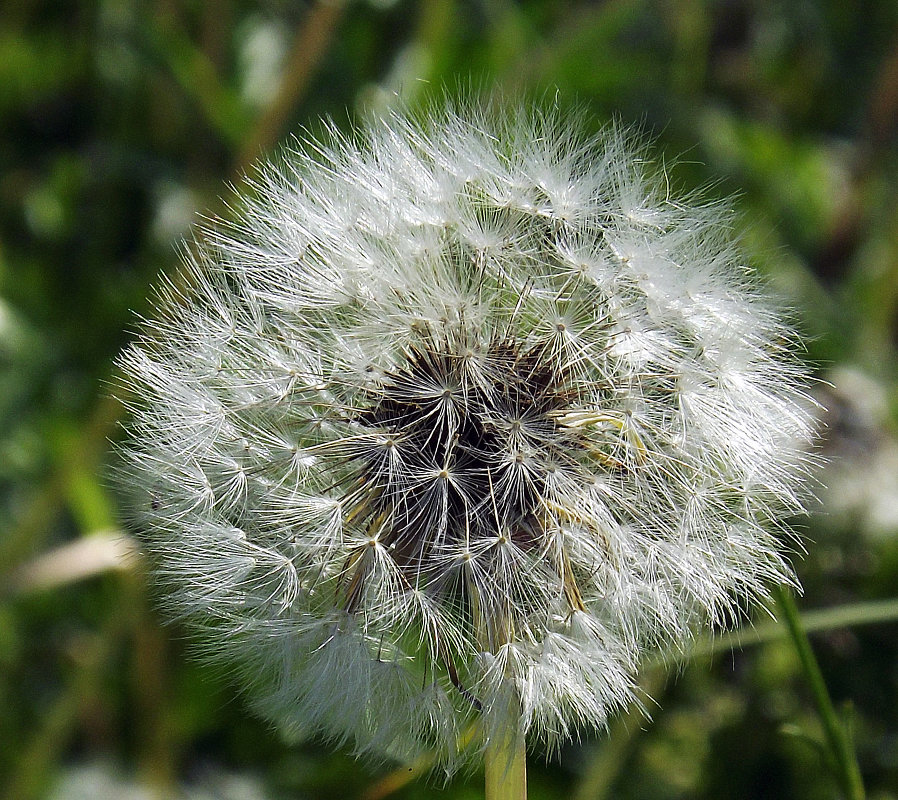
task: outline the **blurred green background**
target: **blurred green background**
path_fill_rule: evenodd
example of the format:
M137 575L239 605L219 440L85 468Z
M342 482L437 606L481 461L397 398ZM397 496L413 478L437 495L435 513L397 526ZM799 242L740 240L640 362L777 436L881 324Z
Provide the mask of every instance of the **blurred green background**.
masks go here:
M178 628L160 628L138 564L118 532L115 499L107 485L108 450L122 412L111 396L112 364L160 274L178 272L177 245L201 214L223 214L229 189L258 157L326 114L345 127L358 114L403 100L413 105L444 84L556 93L561 105L581 103L599 124L614 117L647 131L680 190L704 185L711 196L736 196L749 257L794 310L820 383L816 391L825 411L820 499L810 519L798 520L808 553L796 563L806 590L799 602L829 690L850 733L870 798L898 798L898 372L898 4L893 0L605 0L331 0L327 2L158 0L8 0L0 6L0 799L165 798L424 798L439 794L433 782L411 781L417 770L364 764L313 742L286 742L247 712L234 685L194 663ZM701 649L686 662L643 675L651 719L634 712L603 735L571 745L550 762L532 759L530 798L839 798L824 746L822 728L792 645L761 613L755 630ZM481 797L481 776L456 776L440 797Z

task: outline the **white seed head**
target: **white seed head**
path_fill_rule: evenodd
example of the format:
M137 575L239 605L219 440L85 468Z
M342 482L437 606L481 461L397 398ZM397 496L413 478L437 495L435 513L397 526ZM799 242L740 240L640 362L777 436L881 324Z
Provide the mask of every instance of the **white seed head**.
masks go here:
M635 673L646 654L682 647L699 627L727 623L780 582L793 582L777 520L798 510L811 424L791 334L741 261L722 209L676 203L619 129L581 136L580 123L558 113L494 106L441 107L420 118L402 112L373 122L351 140L333 130L287 154L284 166L263 168L241 205L238 222L216 226L188 262L188 288L163 290L157 317L120 359L135 400L124 472L169 613L190 623L209 658L240 672L261 713L288 730L321 734L365 751L406 757L433 748L447 769L458 763L457 740L478 716L488 738L512 726L549 749L595 726L631 699Z

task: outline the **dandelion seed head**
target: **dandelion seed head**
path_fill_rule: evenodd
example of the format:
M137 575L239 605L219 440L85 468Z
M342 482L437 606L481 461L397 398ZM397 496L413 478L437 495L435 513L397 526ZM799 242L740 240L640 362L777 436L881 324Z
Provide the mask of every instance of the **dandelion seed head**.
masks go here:
M187 259L186 288L163 287L156 316L120 360L134 397L123 475L169 614L190 624L207 658L240 672L259 711L288 731L323 735L360 751L408 758L431 748L448 770L460 763L458 736L476 718L490 738L511 727L550 750L580 732L605 726L610 715L633 699L634 675L647 655L684 647L700 627L729 623L777 583L794 583L780 519L799 511L812 426L793 334L740 259L723 209L671 201L668 187L619 128L588 135L558 111L447 104L418 118L402 112L370 122L352 139L333 129L287 153L281 166L261 168L233 222L218 224Z

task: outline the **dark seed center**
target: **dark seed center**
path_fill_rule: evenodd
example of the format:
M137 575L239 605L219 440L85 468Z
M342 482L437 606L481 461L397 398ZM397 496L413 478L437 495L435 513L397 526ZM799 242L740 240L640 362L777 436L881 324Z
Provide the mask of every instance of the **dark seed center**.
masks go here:
M470 363L466 350L453 350L450 344L426 342L408 352L404 366L387 374L380 394L372 397L370 407L359 413L356 421L384 436L397 449L402 467L364 454L357 459L367 516L381 525L380 538L401 565L416 566L427 560L435 545L488 539L496 542L508 536L521 547L538 546L540 505L549 463L562 459L571 442L571 431L559 427L552 413L569 407L572 393L563 371L548 363L548 354L541 348L524 349L511 342L494 342L483 355L484 368L475 380L468 371ZM532 460L520 449L523 436L544 457Z

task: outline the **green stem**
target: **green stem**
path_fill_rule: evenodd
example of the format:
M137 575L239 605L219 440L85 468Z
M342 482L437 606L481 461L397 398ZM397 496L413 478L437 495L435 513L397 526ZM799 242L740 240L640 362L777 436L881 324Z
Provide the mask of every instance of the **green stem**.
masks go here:
M526 754L523 734L508 727L494 741L491 737L485 748L485 800L526 800Z
M825 737L836 767L837 776L848 800L864 800L865 793L859 768L853 748L845 727L837 715L806 633L801 623L793 595L783 587L777 587L776 598L813 696L824 730Z

